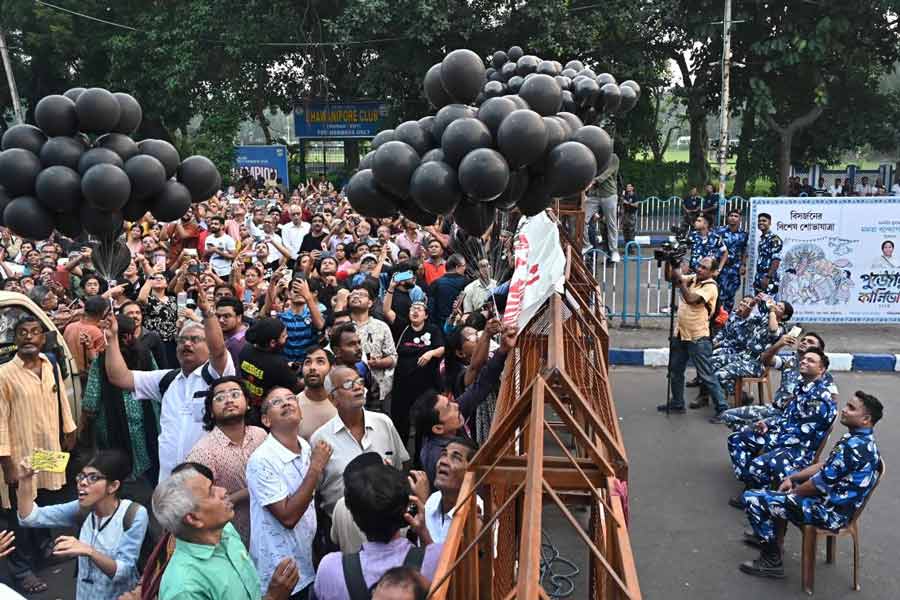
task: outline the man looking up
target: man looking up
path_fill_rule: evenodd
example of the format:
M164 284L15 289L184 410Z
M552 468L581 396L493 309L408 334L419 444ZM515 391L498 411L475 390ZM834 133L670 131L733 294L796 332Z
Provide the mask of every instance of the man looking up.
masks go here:
M434 485L435 491L425 503L425 515L426 525L434 542L439 543L445 541L451 526L464 477L470 462L477 451L477 445L472 440L462 437L457 437L449 440L438 460Z
M302 368L302 376L304 384L304 392L298 396L298 401L303 417L300 428L300 435L308 442L316 430L334 417L337 413L337 409L331 401L325 387L325 380L328 376L334 362L334 356L328 351L319 347L312 347L308 353Z
M282 387L271 388L265 397L262 408L263 424L270 429L269 435L251 457L247 467L247 478L250 494L251 516L251 539L250 552L262 580L266 580L276 571L277 561L286 554L292 557L298 566L300 577L292 592L292 598L307 598L307 589L314 579L312 556L312 544L317 528L316 513L313 503L316 487L332 452L329 445L319 440L313 449L299 434L302 414L293 391Z
M453 305L460 293L465 287L467 282L465 277L466 265L466 259L460 254L452 254L446 263L446 272L430 286L428 296L428 313L432 322L441 327L453 311Z
M242 302L232 296L217 299L215 313L225 338L225 343L235 365L239 364L239 356L246 343L245 338L247 326L243 321L244 307Z
M281 227L281 233L283 244L290 252L290 259L296 261L298 257L304 239L306 235L310 230L310 224L302 221L303 209L299 204L291 204L289 210L290 222Z
M391 329L385 322L372 317L371 312L375 299L367 288L360 286L351 292L348 302L351 313L351 320L356 327L356 331L360 339L367 364L379 388L379 402L383 405L385 397L392 389L394 370L397 358L397 353Z
M727 252L727 259L719 272L717 281L719 286L722 307L730 313L733 307L735 296L746 273L746 268L748 236L748 232L741 230L741 212L737 210L730 210L727 215L726 224L715 231L725 245Z
M208 219L209 227L209 234L206 238L205 243L204 256L208 259L214 273L220 277L225 278L230 276L232 269L232 262L236 257L236 243L234 239L224 232L224 218L218 215L214 215Z

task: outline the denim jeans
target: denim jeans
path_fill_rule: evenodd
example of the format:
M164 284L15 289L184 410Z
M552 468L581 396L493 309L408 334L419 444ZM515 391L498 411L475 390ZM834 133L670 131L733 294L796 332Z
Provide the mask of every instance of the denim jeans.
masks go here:
M710 338L705 337L692 341L686 341L676 337L671 340L668 369L671 387L671 407L677 409L684 408L684 375L689 357L693 361L699 379L703 383L711 398L717 413L727 409L721 385L715 375L711 364L712 346Z

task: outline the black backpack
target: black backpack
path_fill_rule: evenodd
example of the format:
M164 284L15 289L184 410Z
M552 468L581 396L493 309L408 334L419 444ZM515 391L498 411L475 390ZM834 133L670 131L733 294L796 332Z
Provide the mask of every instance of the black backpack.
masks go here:
M158 384L158 388L160 395L160 401L174 380L182 370L177 368L169 371L165 374ZM213 384L214 379L210 370L210 363L208 362L203 365L201 372L201 376L208 386ZM206 391L195 393L195 397L206 396Z
M371 590L367 588L363 574L359 551L355 553L346 553L342 555L342 564L345 582L351 600L371 600ZM409 567L420 571L425 556L425 548L413 546L407 553L402 566Z

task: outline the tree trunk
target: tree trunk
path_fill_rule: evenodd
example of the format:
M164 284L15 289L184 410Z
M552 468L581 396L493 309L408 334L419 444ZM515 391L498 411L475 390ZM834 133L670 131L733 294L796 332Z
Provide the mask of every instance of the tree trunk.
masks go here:
M702 188L709 180L709 170L707 160L707 150L709 142L706 121L707 116L703 111L689 110L690 136L689 164L688 173L688 187L695 186Z
M360 159L359 154L359 142L355 139L347 139L343 141L344 167L348 174L353 173L358 168Z
M815 105L805 114L789 122L787 126L780 126L771 114L766 114L765 118L769 127L779 135L779 141L776 160L778 192L783 195L787 195L791 164L791 147L794 134L808 127L820 117L824 111L823 105Z
M753 145L753 137L755 136L756 124L756 105L749 101L743 115L736 165L736 172L733 192L733 195L742 196L746 195L746 186L750 176L750 151Z
M259 109L257 112L257 120L262 130L264 137L266 145L272 145L273 141L272 134L271 136L270 122L264 115L263 109Z

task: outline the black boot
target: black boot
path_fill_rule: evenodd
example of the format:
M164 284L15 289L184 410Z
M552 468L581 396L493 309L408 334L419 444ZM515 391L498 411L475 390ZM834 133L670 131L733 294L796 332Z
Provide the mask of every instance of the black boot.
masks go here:
M784 578L784 571L780 548L776 541L762 543L760 557L754 560L742 563L739 567L742 572L758 577L777 578Z
M699 376L695 376L695 378L689 381L685 384L687 388L699 387L701 382L700 381Z
M759 538L752 528L745 528L743 532L743 542L747 544L758 548L762 548L763 544L762 540Z

